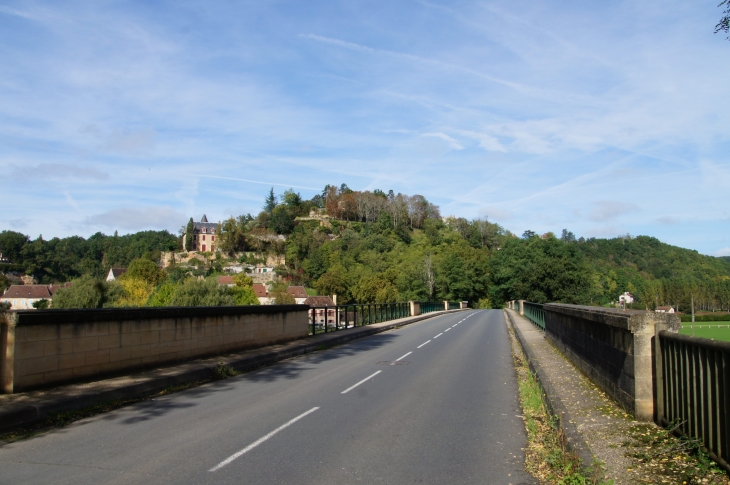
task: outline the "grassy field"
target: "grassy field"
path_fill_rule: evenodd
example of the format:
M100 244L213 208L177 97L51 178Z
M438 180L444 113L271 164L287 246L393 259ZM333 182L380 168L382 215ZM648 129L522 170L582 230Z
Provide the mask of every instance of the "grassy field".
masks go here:
M694 326L694 336L697 337L708 338L716 340L730 341L730 321L726 321L724 322L697 322ZM679 333L685 335L692 335L691 323L683 322L682 324L682 328Z

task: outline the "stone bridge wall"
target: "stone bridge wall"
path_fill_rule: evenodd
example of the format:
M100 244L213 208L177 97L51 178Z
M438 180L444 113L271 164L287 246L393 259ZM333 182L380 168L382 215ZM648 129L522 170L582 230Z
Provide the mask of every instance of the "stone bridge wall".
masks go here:
M652 343L657 330L679 331L680 326L680 316L662 313L560 304L544 304L546 338L589 378L638 419L653 420L654 410Z
M294 340L308 336L307 306L299 305L274 305L270 306L146 308L132 309L46 310L11 311L0 317L0 372L2 392L11 393L53 384L122 373L132 370L156 365L252 348Z

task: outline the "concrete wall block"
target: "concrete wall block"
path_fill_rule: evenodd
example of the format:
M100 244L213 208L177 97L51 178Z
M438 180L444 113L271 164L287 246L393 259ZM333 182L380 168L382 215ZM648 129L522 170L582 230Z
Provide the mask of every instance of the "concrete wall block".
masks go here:
M151 344L145 344L144 345L140 345L130 348L130 355L129 353L131 359L140 359L146 357L150 355L150 350Z
M108 335L110 331L110 326L109 322L93 322L95 323L86 324L85 333L86 331L86 336L95 336Z
M27 375L40 374L52 371L59 370L59 356L50 356L48 357L42 357L27 359Z
M191 325L188 323L184 324L180 324L175 328L176 334L176 340L186 340L192 338L192 332Z
M121 335L116 333L112 334L97 337L99 342L98 347L100 349L107 349L121 346Z
M85 352L94 350L98 350L98 341L99 337L81 337L73 340L73 352Z
M14 330L15 334L15 342L28 340L28 335L29 329L32 327L23 327L25 326L18 327L16 326Z
M25 327L26 335L22 340L34 341L51 340L56 340L59 336L59 326L53 325L33 325L35 326ZM16 342L19 340L16 333Z
M43 341L44 347L44 356L69 354L73 352L73 340L69 339L57 339L55 340L51 340Z
M122 333L121 338L121 347L133 347L142 344L143 337L143 333L139 332L131 332L127 333Z
M132 349L130 347L124 348L126 347L118 347L109 349L110 355L110 362L122 362L126 360L131 359L131 353Z
M85 353L75 353L71 354L66 354L58 356L59 364L59 370L71 369L77 367L81 367L85 365Z
M87 366L97 366L97 365L110 362L110 349L91 351L85 353L85 360L84 365Z
M21 359L43 357L45 352L45 345L43 341L15 341L15 352L14 357L16 360Z
M141 335L141 344L156 344L160 342L160 331L148 331L146 332L142 332L138 335Z
M76 338L85 337L86 335L85 325L81 324L73 323L67 323L63 324L59 324L59 338L63 339L68 338L74 339Z
M172 342L176 341L176 334L177 334L176 330L173 328L171 329L164 329L159 331L159 342L163 343L168 342Z

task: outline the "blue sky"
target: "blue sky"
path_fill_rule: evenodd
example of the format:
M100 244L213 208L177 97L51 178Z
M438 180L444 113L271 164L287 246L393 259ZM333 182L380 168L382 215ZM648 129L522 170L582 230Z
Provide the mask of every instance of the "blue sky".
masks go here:
M423 195L441 207L443 215L484 216L514 232L570 229L579 236L653 235L666 242L713 255L730 255L730 61L730 42L712 32L722 13L717 1L632 0L611 2L577 1L279 1L96 1L82 2L7 1L0 4L0 227L45 237L180 228L190 216L217 219L249 212L257 214L271 185L279 193L292 186L309 198L325 185L347 183L352 189L379 189Z

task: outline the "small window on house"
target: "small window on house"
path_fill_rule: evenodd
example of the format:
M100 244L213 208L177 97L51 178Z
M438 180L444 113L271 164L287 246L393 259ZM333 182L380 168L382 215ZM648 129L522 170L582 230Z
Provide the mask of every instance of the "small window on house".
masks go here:
M214 237L213 235L211 240L214 241L215 241L215 235Z
M206 246L204 243L202 246L202 251L205 252L206 250Z
M204 234L202 237L203 242L204 241L206 240L206 236Z

